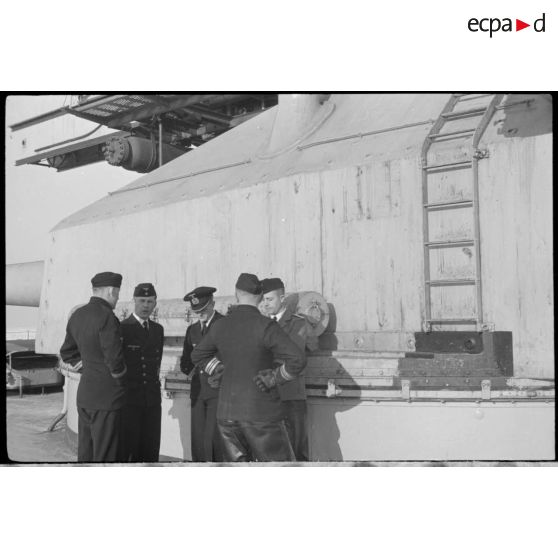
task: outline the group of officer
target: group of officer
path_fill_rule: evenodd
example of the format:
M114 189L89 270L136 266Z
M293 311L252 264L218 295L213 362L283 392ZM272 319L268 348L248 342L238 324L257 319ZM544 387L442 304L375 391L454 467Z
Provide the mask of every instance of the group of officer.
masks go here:
M215 311L214 287L198 287L184 297L198 320L186 329L179 369L191 379L191 440L192 460L199 462L224 461L307 461L309 457L304 380L302 372L306 364L305 351L316 349L316 341L305 318L297 314L288 306L283 282L278 278L260 280L253 274L241 273L235 285L237 303L226 317ZM78 419L78 462L158 462L161 431L161 397L159 376L164 340L164 327L150 319L157 302L155 287L149 283L138 284L134 291L134 312L120 323L113 312L119 297L122 275L104 271L91 279L93 292L89 302L75 310L69 319L64 342L60 350L61 358L71 370L82 373L77 395Z

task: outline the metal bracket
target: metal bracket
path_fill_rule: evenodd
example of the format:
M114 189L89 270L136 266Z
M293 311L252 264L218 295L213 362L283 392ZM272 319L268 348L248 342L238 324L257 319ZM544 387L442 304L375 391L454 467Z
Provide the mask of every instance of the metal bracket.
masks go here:
M494 332L496 328L495 329L495 324L491 322L486 322L482 324L481 325L481 331L486 332Z
M432 330L432 323L426 320L422 322L422 330L426 333L431 332Z
M490 400L491 398L491 380L487 379L488 380L482 380L481 383L481 398L484 400Z
M337 387L335 379L329 379L327 384L327 388L325 392L326 397L331 398L338 396L342 391L343 390Z
M174 399L175 393L174 391L167 390L163 390L163 398L168 399Z
M473 158L478 159L476 160L487 158L490 156L489 151L488 149L475 149L474 153L473 154Z
M410 380L401 380L401 395L402 399L410 400L411 399L410 388Z

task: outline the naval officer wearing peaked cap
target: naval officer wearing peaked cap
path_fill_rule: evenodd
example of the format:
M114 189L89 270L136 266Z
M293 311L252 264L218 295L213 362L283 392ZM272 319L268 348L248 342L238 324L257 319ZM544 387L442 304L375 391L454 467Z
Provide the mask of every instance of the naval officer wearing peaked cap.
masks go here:
M194 348L213 326L217 322L224 316L215 310L215 304L213 295L216 291L214 287L200 286L185 295L183 300L188 302L198 321L188 327L185 336L180 365L181 371L186 374L192 373L190 394L191 402L191 444L192 462L218 462L223 461L222 446L220 436L217 428L216 415L219 390L218 380L221 370L210 377L192 363L191 354Z
M126 373L120 324L113 312L119 297L122 275L111 272L103 272L95 275L91 280L93 294L88 303L76 309L68 320L65 339L60 351L61 359L76 371L81 369L81 377L77 393L78 423L78 462L113 462L119 460L120 444L121 410L124 404L125 394L123 381Z
M294 312L292 305L288 305L283 281L279 278L262 279L263 309L268 316L276 321L293 342L303 351L307 349L311 351L318 349L316 338L311 335L311 328L306 318ZM305 380L303 372L294 380L278 387L278 391L282 401L285 414L285 421L290 440L297 461L309 461L309 455L307 425L307 417Z
M161 431L161 396L159 376L164 344L164 327L150 319L157 303L157 296L154 286L150 283L139 283L134 290L134 312L121 322L125 360L128 370L126 388L126 404L123 409L122 424L122 461L141 462L157 462L159 458Z
M292 380L301 373L306 363L306 356L283 331L279 325L259 312L258 305L262 297L262 285L255 274L241 273L235 285L238 304L229 315L217 322L192 352L192 361L209 374L220 367L224 368L218 403L217 417L219 430L222 437L226 461L291 461L294 457L283 419L283 410L276 386Z

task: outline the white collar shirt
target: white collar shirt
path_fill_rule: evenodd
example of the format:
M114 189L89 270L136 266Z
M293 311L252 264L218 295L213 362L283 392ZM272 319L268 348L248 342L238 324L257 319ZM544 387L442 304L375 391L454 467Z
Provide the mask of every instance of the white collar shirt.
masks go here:
M148 319L145 320L141 318L134 312L133 315L135 319L139 322L142 327L145 327L144 324L147 323L147 327L149 328Z
M282 308L276 315L271 315L270 317L276 321L278 322L283 316L285 314L286 308Z

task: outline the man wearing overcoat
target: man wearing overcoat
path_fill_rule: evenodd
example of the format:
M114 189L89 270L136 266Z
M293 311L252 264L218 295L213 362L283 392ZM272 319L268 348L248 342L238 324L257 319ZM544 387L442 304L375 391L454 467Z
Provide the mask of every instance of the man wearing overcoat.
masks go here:
M123 336L124 356L128 371L126 380L126 403L123 409L122 425L123 449L121 461L154 463L158 461L161 435L161 393L159 376L164 344L164 327L149 318L157 305L157 296L154 286L150 283L141 283L134 288L134 312L121 323Z
M295 459L283 419L282 405L276 387L295 378L303 369L306 363L305 353L283 332L278 324L260 313L258 307L262 297L262 286L256 275L242 272L236 283L236 296L238 303L226 317L218 321L192 352L192 362L200 367L209 375L222 372L222 381L217 410L218 427L222 437L226 461L289 461Z
M122 277L119 273L101 272L91 279L93 294L88 303L76 309L70 317L67 325L65 339L60 351L61 359L76 371L81 370L81 376L77 393L78 427L78 462L113 462L119 460L120 450L121 410L125 401L124 380L126 368L124 359L120 323L112 311L118 300Z
M180 364L181 371L185 374L192 373L190 397L191 401L191 444L192 462L223 462L223 456L221 440L217 425L217 405L219 393L218 374L210 377L192 363L191 354L194 348L208 332L223 316L215 310L215 302L213 296L216 289L212 287L200 286L184 296L184 301L189 302L192 310L198 320L187 328L185 336Z
M276 321L293 342L303 351L311 351L316 350L318 345L317 340L311 333L310 325L305 317L294 312L294 310L287 302L284 283L280 278L262 279L263 297L263 310L270 318ZM290 440L297 461L309 461L309 455L307 425L307 416L305 382L304 374L300 374L294 381L278 386L278 391L282 401L285 413L285 421Z

